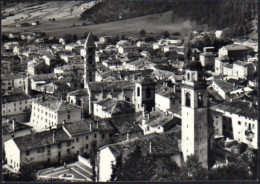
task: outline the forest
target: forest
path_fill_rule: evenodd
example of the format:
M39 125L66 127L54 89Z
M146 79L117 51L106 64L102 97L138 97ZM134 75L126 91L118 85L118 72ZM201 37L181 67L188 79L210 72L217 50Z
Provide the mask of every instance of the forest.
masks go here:
M255 20L257 16L257 1L245 1L245 2L233 0L229 1L199 1L195 0L187 1L147 1L125 0L115 1L117 0L109 1L105 0L97 4L90 9L83 12L80 18L83 20L87 20L90 22L95 24L100 23L132 18L151 14L162 13L168 11L172 11L172 17L171 15L172 22L176 21L179 18L189 19L189 20L194 21L199 25L203 24L207 24L209 29L212 30L223 29L225 37L238 37L249 34L253 28L252 24L252 20Z

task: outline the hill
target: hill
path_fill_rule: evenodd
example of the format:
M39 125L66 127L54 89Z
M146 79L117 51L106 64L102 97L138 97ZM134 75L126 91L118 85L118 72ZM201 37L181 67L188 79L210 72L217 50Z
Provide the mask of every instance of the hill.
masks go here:
M172 22L179 18L185 18L186 20L195 21L199 25L203 24L207 24L209 29L215 30L220 29L224 29L225 36L230 37L238 37L250 34L254 29L253 22L257 16L257 1L250 0L245 2L233 0L227 1L199 1L195 0L187 1L137 1L121 0L119 1L103 1L94 5L91 9L84 11L81 15L81 20L87 20L92 23L102 23L110 21L114 21L122 19L126 19L150 14L155 13L161 13L167 11L172 10L172 14L171 19Z

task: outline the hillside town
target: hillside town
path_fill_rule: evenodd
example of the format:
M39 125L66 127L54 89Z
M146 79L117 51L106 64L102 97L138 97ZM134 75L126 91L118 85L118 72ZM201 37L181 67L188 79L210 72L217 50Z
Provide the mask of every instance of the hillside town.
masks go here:
M193 45L187 48L186 41L177 34L173 35L143 36L145 31L142 36L97 36L89 32L80 38L76 36L55 38L42 32L3 33L1 78L2 82L2 93L3 173L7 181L12 181L21 173L35 173L32 180L43 181L101 181L99 182L134 180L145 181L171 181L179 179L176 175L194 159L201 165L197 169L214 171L235 164L234 157L238 159L244 154L249 161L258 149L258 112L257 91L258 45L256 40L232 40L221 45L203 45L198 48ZM214 39L221 39L221 30L214 33L191 31L190 36L194 40L213 34ZM250 167L244 171L249 176L253 175L254 169ZM187 177L192 178L197 174L188 171Z

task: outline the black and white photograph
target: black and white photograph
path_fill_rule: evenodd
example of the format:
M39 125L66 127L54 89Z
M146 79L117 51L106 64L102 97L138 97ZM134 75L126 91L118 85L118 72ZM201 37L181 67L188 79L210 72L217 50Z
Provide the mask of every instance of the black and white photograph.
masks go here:
M189 182L257 181L259 177L258 96L258 0L73 0L1 0L1 108L2 140L2 182L42 182L46 183L61 182Z

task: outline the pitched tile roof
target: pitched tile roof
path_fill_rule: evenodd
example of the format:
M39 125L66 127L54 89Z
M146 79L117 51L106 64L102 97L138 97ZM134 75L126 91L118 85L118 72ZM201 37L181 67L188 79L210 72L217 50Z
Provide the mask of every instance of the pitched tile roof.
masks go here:
M250 63L245 62L238 60L234 62L234 64L245 67L246 66L251 65L249 64L253 65Z
M17 137L13 138L13 140L17 145L20 150L27 150L36 148L51 145L59 142L68 141L72 139L61 129L57 129L54 133L54 141L56 142L53 142L53 134L51 131L47 131L35 133L20 137Z
M171 115L167 116L164 112L158 111L157 110L155 111L150 112L149 119L147 122L147 124L153 127L154 126L163 126L170 122L173 118Z
M250 106L250 102L246 102L239 100L233 100L232 102L228 101L225 101L225 102L212 107L210 108L214 110L218 109L235 114L242 116L243 116L257 120L258 118L258 108L255 106L254 105Z
M135 150L137 146L140 146L143 155L145 155L149 152L150 148L149 147L151 143L151 154L156 155L175 155L180 153L178 140L182 139L181 138L181 132L179 131L177 132L166 133L160 134L153 134L147 135L141 138L136 138L128 140L130 141L125 141L114 144L112 144L108 145L108 147L115 156L122 154L124 158L126 157Z
M134 89L135 87L135 83L127 81L114 81L112 82L93 82L89 83L89 87L90 91L104 91L119 90Z
M35 100L33 101L45 107L52 109L52 110L57 112L58 111L65 111L72 110L81 109L81 107L77 105L66 102L67 101L59 100L58 98L51 96L44 96L43 98L38 100Z
M97 103L97 104L103 107L102 111L106 111L112 114L124 114L135 113L135 108L134 104L121 100L119 100L115 98L107 98L102 100L98 102Z
M57 79L56 75L52 73L50 74L43 74L35 75L31 78L35 81L51 81L55 79Z
M114 131L114 129L112 125L107 121L103 120L96 122L94 120L90 119L84 119L86 120L82 120L71 123L67 123L63 125L70 134L75 135L86 133L90 133L90 125L91 123L91 127L92 131L102 131L100 132L107 131Z
M32 98L29 95L25 94L25 92L23 90L19 89L12 89L14 90L7 91L2 97L2 103L19 102L17 101L28 100Z
M221 80L217 79L216 79L213 81L226 93L230 92L236 89L238 89L232 85L234 84Z
M234 44L230 45L224 46L224 48L230 51L239 50L247 50L250 48L248 47L243 45L239 45Z
M139 113L125 115L117 117L107 119L116 130L119 134L126 134L127 132L134 133L138 132L142 132L142 130L136 122L141 121L142 117L142 112L137 112Z
M88 90L86 89L79 89L68 93L68 96L83 96L88 95Z
M12 122L4 122L2 125L3 136L4 135L12 132L23 131L21 130L31 129L32 127L28 125L22 123L16 122L15 123L14 129L15 128L13 131L13 127Z
M166 86L161 86L161 87L156 89L156 93L165 97L170 98L178 98L182 97L180 95L180 93L178 93L174 92L174 89Z

